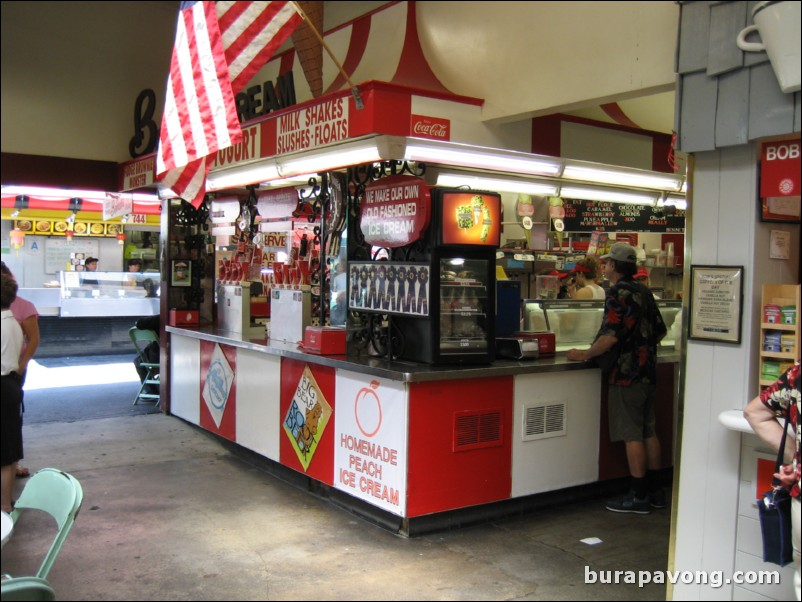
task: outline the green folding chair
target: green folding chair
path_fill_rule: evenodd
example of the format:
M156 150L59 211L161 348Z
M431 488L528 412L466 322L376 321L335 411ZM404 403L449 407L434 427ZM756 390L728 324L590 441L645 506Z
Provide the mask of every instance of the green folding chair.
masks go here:
M36 575L39 579L46 579L58 554L70 531L81 507L83 499L83 491L79 481L69 474L54 468L44 468L32 475L24 488L11 513L12 520L16 523L23 511L30 510L38 510L49 514L57 523L58 531Z
M51 601L56 599L54 590L46 580L41 578L28 576L5 579L0 584L0 599L3 601Z
M136 327L129 328L129 336L137 352L139 360L139 365L146 370L146 375L137 394L133 405L137 405L140 400L152 401L157 404L160 402L160 394L145 392L147 386L152 385L158 388L160 384L159 370L161 365L157 362L151 362L144 352L149 344L154 342L159 343L159 336L154 330L140 329Z

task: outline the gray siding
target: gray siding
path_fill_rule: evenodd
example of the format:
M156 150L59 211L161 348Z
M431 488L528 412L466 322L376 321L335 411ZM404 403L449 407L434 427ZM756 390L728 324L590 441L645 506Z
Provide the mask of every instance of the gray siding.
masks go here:
M679 150L688 153L706 151L744 144L761 138L800 132L800 93L784 94L780 88L765 52L743 52L736 46L736 37L742 28L752 24L751 11L756 2L737 1L733 2L695 1L680 3L680 24L676 64L677 74L677 111L675 121Z

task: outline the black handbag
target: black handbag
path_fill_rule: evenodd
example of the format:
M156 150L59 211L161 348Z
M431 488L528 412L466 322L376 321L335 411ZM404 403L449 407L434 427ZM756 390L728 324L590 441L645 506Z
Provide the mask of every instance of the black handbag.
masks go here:
M779 481L775 477L772 481L773 488L763 494L758 501L758 505L763 544L763 561L784 566L793 561L791 508L791 496L788 488L780 485ZM790 416L790 410L786 420L775 468L775 473L779 472L783 460L784 450Z

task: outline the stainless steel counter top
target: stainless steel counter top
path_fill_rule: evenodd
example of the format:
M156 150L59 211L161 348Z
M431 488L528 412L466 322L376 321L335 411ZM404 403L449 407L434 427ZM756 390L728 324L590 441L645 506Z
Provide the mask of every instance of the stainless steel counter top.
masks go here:
M432 365L400 360L389 360L366 355L324 356L301 351L296 344L268 340L264 337L252 339L245 335L212 327L185 328L176 326L167 326L166 331L172 334L229 345L240 348L332 367L404 382L419 382L539 373L549 373L598 368L588 363L567 360L565 353L559 353L554 357L526 361L496 360L490 364L474 365ZM658 353L658 363L677 363L680 355L672 348Z

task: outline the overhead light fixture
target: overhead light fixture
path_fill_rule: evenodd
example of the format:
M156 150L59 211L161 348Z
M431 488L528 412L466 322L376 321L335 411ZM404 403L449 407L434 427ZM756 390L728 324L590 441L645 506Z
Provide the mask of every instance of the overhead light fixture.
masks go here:
M665 203L667 205L672 205L678 209L683 210L687 210L687 201L685 197L677 195L667 195Z
M310 173L259 183L263 188L276 188L293 186L303 186L307 185L310 178L314 177L318 174Z
M280 176L277 166L273 160L263 160L258 162L233 167L222 171L210 173L207 177L206 182L206 190L210 192L249 185L276 179Z
M372 137L364 139L358 139L350 142L278 158L278 173L281 178L287 178L304 174L314 173L380 161L384 159L399 158L395 156L384 156L390 149L383 149L389 137Z
M2 186L2 194L16 194L26 198L31 197L36 197L45 200L49 200L60 201L78 198L95 202L103 202L106 198L108 192L99 190L70 189L19 185L11 185L7 186ZM146 203L151 202L159 202L158 194L153 193L133 193L133 201L140 202Z
M531 175L556 176L562 171L562 160L528 153L425 139L408 138L403 158L409 161L443 164L458 167L468 167Z
M681 191L685 178L676 174L654 172L618 167L581 163L567 160L561 178L566 179L588 182L670 191Z
M452 173L440 173L437 177L437 186L453 187L468 186L473 189L505 192L522 193L537 196L556 196L559 187L555 184L543 182L529 181L521 179L498 177L486 177L473 175Z
M558 196L568 198L606 202L631 204L646 205L655 205L658 197L657 193L649 193L645 191L634 192L632 191L598 188L587 186L561 186Z

